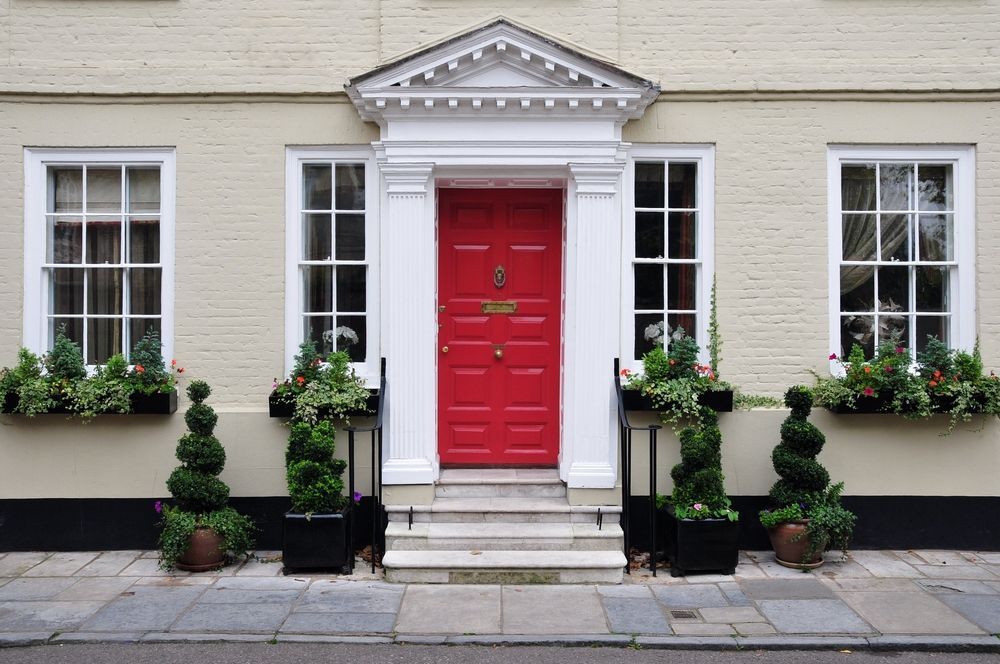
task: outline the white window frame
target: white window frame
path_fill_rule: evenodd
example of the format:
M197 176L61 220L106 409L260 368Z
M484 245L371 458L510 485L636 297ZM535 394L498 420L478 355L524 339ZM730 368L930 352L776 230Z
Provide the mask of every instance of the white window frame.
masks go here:
M160 329L162 355L168 363L174 356L174 297L176 186L176 161L174 148L92 148L88 149L24 148L24 281L23 344L35 354L48 352L48 323L49 279L44 268L46 261L46 226L45 219L48 181L47 171L50 166L65 165L69 166L113 164L131 166L158 166L160 170L160 229L161 302Z
M714 235L715 213L714 185L715 181L715 145L637 144L630 148L623 178L621 312L621 336L620 349L621 367L634 372L642 370L641 358L634 357L634 329L635 325L633 264L635 251L635 206L634 193L635 163L644 161L685 162L698 164L698 177L696 193L699 213L696 239L697 269L696 294L698 326L694 336L701 349L701 361L708 362L708 322L714 265Z
M952 273L950 284L951 311L949 335L951 348L971 350L976 341L975 264L975 147L970 145L913 145L865 146L832 144L828 146L829 331L830 354L840 356L840 265L842 258L842 233L841 164L901 161L926 163L949 164L953 165L954 199L954 254L957 267ZM830 372L837 375L844 373L838 360L830 360Z
M380 363L379 291L378 264L379 251L377 222L380 197L378 187L378 170L373 149L369 146L351 146L325 147L287 147L286 152L286 229L285 312L285 375L293 369L295 356L304 338L305 331L303 322L304 294L300 268L303 234L301 217L303 189L301 178L302 164L314 161L365 163L365 263L368 267L366 301L367 352L365 361L351 363L353 368L369 387L377 387L379 383Z

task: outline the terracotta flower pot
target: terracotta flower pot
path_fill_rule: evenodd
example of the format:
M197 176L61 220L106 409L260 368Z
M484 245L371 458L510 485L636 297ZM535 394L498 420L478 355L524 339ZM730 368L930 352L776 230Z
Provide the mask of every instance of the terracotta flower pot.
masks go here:
M806 532L809 520L805 519L782 523L767 531L776 556L776 562L783 566L795 569L814 569L823 564L822 552L817 552L808 561L803 561L806 552L810 544L810 540Z
M223 566L225 562L225 553L222 547L224 538L208 527L198 527L190 537L188 551L175 563L178 569L194 572L201 572L216 569Z

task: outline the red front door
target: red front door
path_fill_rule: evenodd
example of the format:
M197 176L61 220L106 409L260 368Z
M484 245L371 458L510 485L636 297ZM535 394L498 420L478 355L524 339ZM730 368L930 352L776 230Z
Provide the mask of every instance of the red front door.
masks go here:
M439 283L438 422L440 459L444 464L556 465L559 448L559 413L562 191L557 189L440 189L439 194Z

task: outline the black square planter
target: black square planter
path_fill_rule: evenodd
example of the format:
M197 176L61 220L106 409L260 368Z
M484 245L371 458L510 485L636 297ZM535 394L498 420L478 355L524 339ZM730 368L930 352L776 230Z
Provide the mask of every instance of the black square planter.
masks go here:
M294 413L294 399L280 396L273 392L269 396L268 404L269 408L269 417L274 418L291 418ZM376 412L379 398L377 390L371 388L366 404L366 408L367 412L357 411L348 413L349 416L371 416ZM329 414L326 410L321 409L319 414L322 419L328 418Z
M296 570L321 569L349 572L349 561L348 530L349 510L336 513L318 513L307 516L301 513L288 512L284 514L283 525L283 565L286 574Z
M175 389L168 392L156 392L151 394L133 393L131 396L132 413L146 415L167 415L176 412L178 395Z
M703 406L708 407L718 412L733 412L733 390L720 390L718 391L710 391L702 394L699 399L699 403ZM634 389L623 389L621 393L626 411L650 411L659 412L659 409L654 406L650 397Z
M856 398L854 407L850 407L843 405L838 405L831 409L832 412L838 414L869 414L884 413L886 408L890 406L891 402L891 398L887 396L867 396L861 395Z
M675 518L672 505L658 511L657 527L661 534L658 538L662 543L667 559L671 565L671 576L683 576L689 572L716 572L726 574L733 574L738 564L740 523L726 519L708 519L696 520Z

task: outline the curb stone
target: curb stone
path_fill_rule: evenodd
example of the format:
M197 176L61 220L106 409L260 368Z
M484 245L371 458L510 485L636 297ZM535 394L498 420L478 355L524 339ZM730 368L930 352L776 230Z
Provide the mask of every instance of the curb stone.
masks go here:
M631 636L623 635L464 635L448 637L446 643L450 645L484 645L491 646L495 645L526 646L575 646L582 647L605 646L625 646L632 642Z
M739 650L739 645L733 636L640 636L635 639L635 643L645 649L682 650Z
M907 650L912 651L995 653L1000 653L1000 639L996 636L928 636L894 635L885 635L868 638L869 645L872 650L879 651Z
M738 647L744 649L779 650L839 650L843 649L860 650L865 650L869 648L869 641L863 637L833 636L789 636L765 635L763 636L754 636L736 637Z
M13 633L0 633L0 648L27 646L43 644L49 641L49 639L56 634L52 632L15 632Z
M139 632L111 633L90 632L69 632L55 635L48 641L55 644L66 643L139 643L145 633Z
M350 644L373 645L389 645L394 643L392 637L382 636L346 636L322 635L283 634L279 633L274 639L279 643L335 643Z
M141 643L166 643L189 642L197 643L226 642L249 642L264 643L273 639L273 634L252 634L192 633L156 633L145 634L140 640Z

